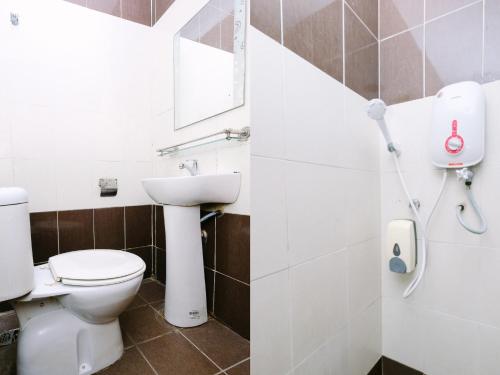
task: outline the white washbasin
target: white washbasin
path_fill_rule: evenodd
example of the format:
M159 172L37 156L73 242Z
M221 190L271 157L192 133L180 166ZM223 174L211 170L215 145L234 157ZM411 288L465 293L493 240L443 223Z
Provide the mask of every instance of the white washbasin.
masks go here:
M158 204L180 206L194 206L206 203L234 203L238 197L240 189L241 177L241 173L227 173L227 174L186 176L180 177L150 178L142 180L143 187L149 196Z
M241 173L230 173L214 175L201 175L181 177L153 178L141 180L147 193L156 203L164 205L163 209L166 238L166 281L164 315L168 322L179 327L193 327L204 323L208 320L204 274L204 269L200 221L200 204L209 203L234 203L239 195L241 179Z

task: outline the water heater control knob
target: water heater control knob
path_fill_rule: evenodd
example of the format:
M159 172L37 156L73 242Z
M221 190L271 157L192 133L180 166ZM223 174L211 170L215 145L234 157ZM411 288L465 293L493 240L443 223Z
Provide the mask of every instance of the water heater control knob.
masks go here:
M447 152L454 154L456 154L463 150L464 143L463 138L459 136L455 136L447 139L446 144L446 148Z

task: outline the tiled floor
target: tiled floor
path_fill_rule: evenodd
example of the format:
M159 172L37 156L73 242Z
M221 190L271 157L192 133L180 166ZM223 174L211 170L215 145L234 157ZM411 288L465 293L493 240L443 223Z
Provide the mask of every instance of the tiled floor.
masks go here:
M125 353L121 359L110 367L99 372L100 375L242 375L250 375L249 350L249 342L214 319L210 319L206 324L195 328L179 329L167 323L163 317L164 286L153 280L147 279L143 283L139 292L132 304L120 317L120 322L125 349ZM15 375L16 345L11 345L6 347L0 347L0 375Z
M153 280L145 280L137 296L127 311L120 316L120 320L125 348L125 353L117 363L98 373L102 375L132 375L136 374L145 375L212 375L216 374L235 375L246 375L250 373L249 352L249 342L214 319L210 319L207 323L199 327L179 329L167 323L163 317L163 309L164 287L159 283Z

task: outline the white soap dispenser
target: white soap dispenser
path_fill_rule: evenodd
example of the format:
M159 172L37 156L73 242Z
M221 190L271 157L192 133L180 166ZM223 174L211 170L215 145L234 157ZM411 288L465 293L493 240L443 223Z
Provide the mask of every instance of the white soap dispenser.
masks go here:
M388 228L388 244L386 254L390 271L398 273L411 273L416 267L417 259L416 229L414 220L402 219L390 221Z

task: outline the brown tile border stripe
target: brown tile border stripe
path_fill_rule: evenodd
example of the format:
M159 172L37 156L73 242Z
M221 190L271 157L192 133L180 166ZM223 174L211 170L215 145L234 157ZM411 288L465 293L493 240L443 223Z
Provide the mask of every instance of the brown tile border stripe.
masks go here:
M66 0L67 2L114 16L148 26L153 26L169 8L173 4L174 0Z
M370 371L367 375L426 375L422 372L414 369L384 356L383 355Z

